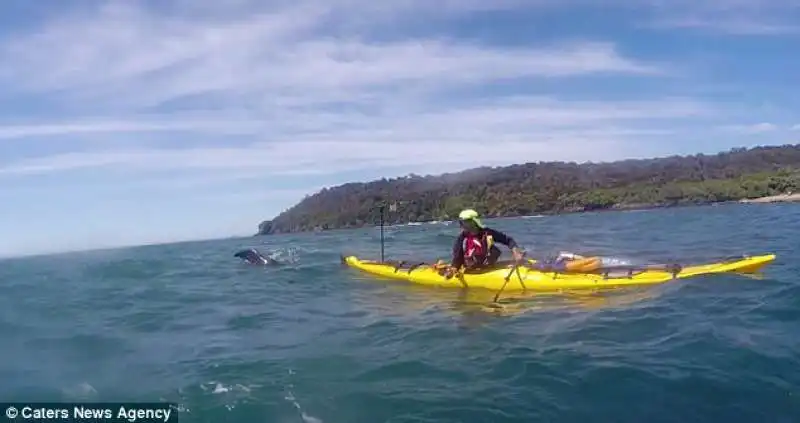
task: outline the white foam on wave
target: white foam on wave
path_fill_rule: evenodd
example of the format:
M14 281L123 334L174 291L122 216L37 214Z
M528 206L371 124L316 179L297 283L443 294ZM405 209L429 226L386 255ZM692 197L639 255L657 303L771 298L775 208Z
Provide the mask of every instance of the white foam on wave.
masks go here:
M62 389L62 392L64 396L71 400L86 400L95 398L98 392L92 385L87 382L82 382L76 385Z
M236 408L237 402L243 398L241 397L247 397L253 388L260 386L258 385L251 385L247 386L240 384L235 384L227 385L218 381L213 380L200 384L200 389L206 392L217 395L224 395L232 397L224 406L229 411Z
M325 423L321 419L306 413L302 407L294 394L292 390L294 388L293 384L289 383L286 387L286 393L284 399L288 401L295 407L304 423ZM293 375L295 372L291 369L288 370L289 375Z

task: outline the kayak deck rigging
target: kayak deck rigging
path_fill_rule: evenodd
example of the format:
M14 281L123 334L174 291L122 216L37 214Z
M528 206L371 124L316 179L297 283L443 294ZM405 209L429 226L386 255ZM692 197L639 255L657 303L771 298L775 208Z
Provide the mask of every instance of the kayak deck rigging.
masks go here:
M605 279L625 277L629 278L637 274L653 269L652 265L644 265L640 266L632 265L618 265L604 267L592 272L574 272L563 270L549 270L545 273L552 273L554 278L561 274L594 274L603 275ZM405 260L386 260L382 262L370 260L360 260L361 263L366 264L384 265L393 267L394 274L403 270L408 274L424 266L443 270L445 265L423 261L410 262ZM508 269L515 264L511 261L499 261L496 265L476 270L465 270L462 274L470 274L479 275L494 272L501 269ZM683 269L682 265L676 263L674 264L658 265L674 274L678 274ZM522 263L519 268L529 267L531 270L538 271L542 270ZM623 274L617 276L610 276L612 272L619 272ZM342 263L345 263L346 256L341 256ZM529 264L536 261L529 260ZM742 257L736 257L735 261Z

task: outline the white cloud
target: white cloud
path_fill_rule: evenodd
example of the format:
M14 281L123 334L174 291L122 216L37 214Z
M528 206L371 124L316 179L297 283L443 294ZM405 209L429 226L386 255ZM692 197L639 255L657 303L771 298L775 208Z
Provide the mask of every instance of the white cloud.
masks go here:
M748 134L754 134L770 132L776 131L780 128L778 126L772 123L766 122L761 122L761 123L742 125L729 125L721 126L720 129L739 133Z
M506 132L526 136L555 128L581 128L586 131L588 126L618 122L713 116L715 112L706 104L688 99L666 99L659 101L602 102L598 101L566 101L545 97L507 97L499 99L485 99L476 105L474 100L455 106L432 108L423 104L385 102L386 109L381 115L365 112L334 112L316 109L302 111L276 109L267 121L253 117L233 117L225 121L210 113L206 118L176 114L155 120L109 121L100 120L69 123L14 125L0 126L0 139L97 133L160 132L181 131L220 134L241 134L258 135L278 141L290 136L293 140L304 139L339 141L343 138L369 140L385 139L398 140L454 141L460 139L455 133L471 132L475 141L480 141L504 128Z
M410 146L406 143L389 141L310 141L264 144L238 148L152 149L102 151L89 153L70 153L23 161L0 169L0 175L18 175L102 168L125 169L151 172L173 171L178 167L184 170L223 171L262 170L249 176L259 176L325 174L362 169L384 168L392 166L411 168L462 168L477 165L497 163L510 164L528 158L533 161L553 156L551 143L514 140L497 143L491 148L475 143L460 145L450 145L446 143L431 143L423 148ZM618 154L617 144L610 140L581 138L573 141L562 139L560 147L570 159L583 161L602 157L611 158ZM588 142L602 150L600 154L592 153L581 147Z
M600 160L629 155L650 140L661 141L677 121L714 117L719 112L703 102L682 98L608 102L560 99L556 96L516 94L512 97L470 96L463 93L521 79L549 89L577 77L604 75L661 79L676 74L674 65L642 61L625 55L607 40L574 39L514 47L462 41L447 36L371 38L377 29L495 9L522 7L562 7L562 3L545 0L535 2L511 0L502 2L401 0L375 3L364 0L251 2L247 1L199 2L180 0L161 10L145 9L140 3L109 2L96 9L77 9L55 15L54 20L0 42L0 80L12 95L28 95L61 112L58 118L0 124L0 139L29 139L74 142L92 134L103 134L106 142L64 153L0 161L0 177L94 169L157 173L167 169L211 172L206 179L311 173L325 174L362 168L398 167L439 170L524 160ZM125 134L145 135L149 143L116 145L113 141ZM208 136L219 136L216 147L208 147ZM195 141L198 136L207 137L202 146Z
M646 22L645 26L660 28L694 29L734 35L751 35L764 36L791 35L800 34L800 25L797 20L800 15L800 3L794 0L713 0L700 2L689 0L650 0L644 3L656 15Z
M398 84L412 84L415 89L441 89L460 84L475 84L502 79L538 76L571 76L598 73L651 74L661 72L657 67L620 56L612 44L605 42L575 42L517 48L490 47L456 42L442 38L412 39L379 42L366 40L354 34L340 37L321 36L327 25L327 7L313 3L267 14L256 14L237 19L215 19L201 23L138 9L131 4L107 6L91 17L67 15L56 23L6 44L0 51L7 60L0 61L0 78L14 82L13 87L30 92L59 92L77 105L92 109L99 106L133 110L195 95L209 95L208 105L235 107L268 107L286 102L302 105L333 101L346 101L350 95L370 95L365 90L390 89Z
M249 175L323 174L368 167L403 166L415 168L466 167L487 162L510 163L528 155L533 161L555 156L577 160L611 158L621 142L637 136L663 133L663 129L638 127L636 122L697 117L711 113L706 105L686 99L604 103L531 96L450 100L449 95L503 81L531 78L557 81L561 78L600 75L664 77L672 68L627 57L608 41L574 40L519 47L460 42L448 37L400 38L375 41L363 34L395 17L436 19L493 8L531 6L530 2L447 2L434 7L428 2L311 1L302 3L272 2L273 10L239 14L260 3L243 2L203 3L174 3L181 13L142 9L132 3L109 3L96 10L62 14L43 28L27 32L0 45L0 82L8 82L19 95L43 95L67 109L73 119L0 126L0 139L79 137L103 132L108 142L98 151L77 151L0 163L0 177L95 169L153 172L170 169ZM218 147L192 146L194 133L202 136L235 134L249 136L232 142L220 137ZM148 134L148 146L115 145L113 141L123 133ZM601 154L582 148L582 143L609 145ZM471 146L469 151L486 150L480 156L452 146L457 143ZM360 10L359 19L353 22L348 11ZM488 139L496 149L485 148Z
M657 21L654 26L659 26L673 28L696 29L739 35L777 35L800 34L800 25L787 24L770 22L758 21L752 19L745 16L739 17L729 17L718 20L713 18L687 17L668 19Z
M210 148L140 148L120 150L109 146L100 151L68 153L19 161L0 167L0 176L36 174L95 168L124 168L141 171L176 170L203 170L246 171L248 176L288 174L331 173L354 169L393 166L412 168L449 164L461 168L488 163L511 163L521 160L553 159L582 161L614 158L624 148L619 144L624 141L632 142L636 137L665 135L671 131L652 127L637 127L636 122L656 122L662 119L688 118L712 114L706 105L688 100L671 99L655 102L632 101L611 103L582 101L566 102L543 98L513 98L477 106L470 105L427 113L402 112L380 117L358 114L351 114L345 128L341 123L312 113L303 114L299 120L287 115L270 137L270 142L263 141L237 147L225 146ZM134 123L117 123L117 128L141 128L149 125ZM175 121L174 128L190 128L194 122ZM5 131L0 127L0 135L21 134L25 130ZM258 122L243 121L243 127L257 128ZM63 125L54 128L71 132L75 127ZM303 133L304 127L318 130ZM584 145L596 147L587 150Z
M0 139L5 139L97 133L107 133L111 134L126 133L189 131L223 133L252 133L263 126L253 121L236 120L216 121L212 118L207 120L193 120L189 119L142 121L105 120L95 121L54 123L19 125L0 125Z

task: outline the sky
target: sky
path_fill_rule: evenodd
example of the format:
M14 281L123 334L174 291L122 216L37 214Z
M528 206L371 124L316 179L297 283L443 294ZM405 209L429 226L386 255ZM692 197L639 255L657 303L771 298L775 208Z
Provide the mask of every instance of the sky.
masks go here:
M56 1L2 0L0 10L0 257L253 234L262 220L269 219L322 187L409 174L434 174L480 166L558 160L578 162L713 152L743 146L800 143L800 0L438 0L240 0Z

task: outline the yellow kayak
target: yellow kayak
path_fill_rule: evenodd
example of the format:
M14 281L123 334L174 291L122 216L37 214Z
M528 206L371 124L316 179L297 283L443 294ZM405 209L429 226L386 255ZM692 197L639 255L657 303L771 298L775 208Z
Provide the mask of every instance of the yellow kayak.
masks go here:
M603 269L589 273L545 271L532 268L535 259L514 269L512 263L506 262L478 273L465 273L447 279L440 273L443 269L442 263L382 262L360 259L354 256L341 257L343 264L370 274L424 285L463 288L482 288L499 290L509 277L504 291L556 291L564 289L579 289L656 284L673 280L719 273L754 273L776 259L775 253L755 256L745 256L729 260L703 264L684 266L673 265L661 266L618 267Z

